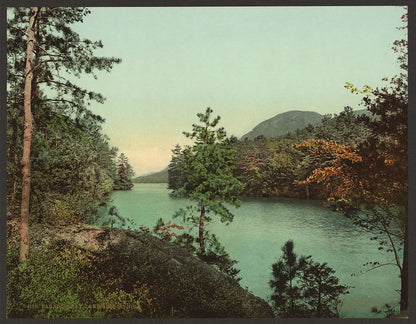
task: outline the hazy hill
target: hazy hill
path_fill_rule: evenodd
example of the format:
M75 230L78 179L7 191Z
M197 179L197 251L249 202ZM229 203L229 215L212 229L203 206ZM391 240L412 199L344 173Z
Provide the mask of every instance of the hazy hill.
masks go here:
M167 183L168 181L168 168L166 167L165 169L159 172L156 172L148 175L142 176L137 177L132 180L134 184L135 183Z
M255 127L248 133L242 136L241 139L253 139L260 135L262 135L268 138L281 136L294 131L305 128L309 124L316 126L321 122L323 115L316 112L310 111L304 111L294 110L278 114L271 118L260 123ZM372 115L368 110L364 109L365 110L358 110L354 111L355 114L359 114Z
M242 139L248 138L249 139L253 139L260 135L270 138L271 137L277 137L288 133L305 127L309 124L316 125L320 122L323 116L317 112L309 111L303 111L295 110L282 113L262 122L255 127L248 133L242 136Z

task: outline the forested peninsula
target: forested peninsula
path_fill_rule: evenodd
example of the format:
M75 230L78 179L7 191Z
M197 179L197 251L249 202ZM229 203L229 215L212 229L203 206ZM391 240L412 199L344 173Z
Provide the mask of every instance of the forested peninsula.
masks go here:
M118 58L96 56L95 52L104 46L101 41L85 39L70 27L75 23L82 23L91 12L88 8L33 7L8 9L7 42L7 318L167 318L214 317L235 318L340 317L341 297L352 289L337 278L329 262L316 262L311 255L299 256L294 252L296 243L289 239L281 248L282 257L269 267L271 296L266 302L241 286L237 259L233 260L215 234L207 229L215 217L225 226L234 220L233 208L244 208L244 197L288 197L300 199L320 199L324 206L345 216L356 226L370 233L380 250L392 255L400 280L398 310L386 305L385 316L406 316L408 307L408 251L407 108L408 104L407 39L397 40L392 47L403 70L399 75L386 77L384 87L373 89L368 86L360 89L348 82L344 85L351 93L362 96L363 111L358 113L348 106L335 115L298 114L298 120L267 120L242 137L229 136L211 107L197 114L195 121L183 134L193 144L173 147L170 165L158 175L136 178L127 156L112 145L102 130L104 119L88 108L92 102L105 103L103 94L80 87L76 81L81 74L96 77L99 71L109 72L122 61ZM151 228L128 222L110 202L113 191L130 191L135 182L166 182L172 198L185 199L190 204L161 219ZM99 208L108 208L108 226L98 226ZM370 261L368 271L385 265ZM403 30L407 31L407 13L402 18ZM122 220L123 226L113 226L116 219Z

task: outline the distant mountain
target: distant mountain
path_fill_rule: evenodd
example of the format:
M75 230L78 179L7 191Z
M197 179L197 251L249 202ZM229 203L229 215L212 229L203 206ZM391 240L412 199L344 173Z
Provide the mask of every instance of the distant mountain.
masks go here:
M310 111L303 111L295 110L282 113L262 122L252 129L253 130L243 136L242 135L242 139L248 138L249 139L253 139L260 135L262 135L268 138L273 137L277 137L297 130L305 128L309 124L316 125L320 123L323 117L324 116L316 112Z
M310 111L304 111L294 110L279 114L269 119L262 122L255 127L248 133L241 137L242 141L246 138L251 140L261 135L262 135L268 138L281 136L299 129L302 129L309 125L317 126L321 121L324 116L316 112ZM357 115L365 114L366 115L371 116L371 112L365 109L353 111Z
M165 169L159 172L156 172L148 175L142 176L137 177L132 180L134 184L135 183L167 183L168 181L168 168L166 167Z

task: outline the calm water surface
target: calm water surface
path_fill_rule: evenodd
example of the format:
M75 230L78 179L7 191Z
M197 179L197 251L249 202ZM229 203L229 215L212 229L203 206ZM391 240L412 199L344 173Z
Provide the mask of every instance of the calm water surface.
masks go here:
M362 265L368 261L393 262L393 255L378 251L376 242L370 240L370 234L360 230L341 214L332 212L321 206L320 202L281 198L273 199L254 198L256 199L243 199L241 208L232 208L235 217L233 222L226 226L214 218L208 229L217 235L220 241L226 248L232 259L239 260L236 266L240 271L240 285L247 288L254 294L266 300L272 295L268 283L271 278L271 266L281 255L281 247L289 238L294 241L297 255L311 255L315 261L325 262L336 271L336 276L340 279L342 284L353 286L350 290L350 294L344 296L341 315L345 317L382 317L370 311L372 306L381 306L387 303L396 306L400 298L396 290L401 287L397 267L391 266L382 267L359 276L350 276L364 269ZM133 219L137 228L141 225L152 227L161 216L165 222L172 219L173 212L190 204L187 200L170 198L166 184L136 184L132 190L114 192L112 196L112 205L116 206L121 217ZM180 219L175 219L175 223L180 223Z

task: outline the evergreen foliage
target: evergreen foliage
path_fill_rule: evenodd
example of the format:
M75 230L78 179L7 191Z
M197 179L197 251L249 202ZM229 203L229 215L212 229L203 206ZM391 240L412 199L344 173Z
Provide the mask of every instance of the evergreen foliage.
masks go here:
M277 317L295 317L299 318L310 317L339 317L339 308L341 304L340 296L348 293L348 287L339 284L339 279L333 275L336 272L325 263L321 264L312 260L310 256L301 256L299 259L294 252L294 242L290 240L283 245L282 249L283 255L277 262L272 265L272 271L273 279L268 283L273 290L271 298Z
M289 240L284 245L282 248L283 256L278 261L278 262L272 265L272 270L273 278L269 283L274 292L271 297L274 307L277 311L278 316L283 317L303 317L303 309L301 303L301 288L298 284L297 279L301 268L297 256L293 251L294 247L293 241Z
M74 80L82 74L92 74L96 79L98 70L110 71L115 64L119 63L120 59L94 56L94 51L103 46L101 42L81 38L70 26L83 21L90 12L87 8L71 8L43 7L39 9L34 28L34 49L31 111L33 116L33 132L31 150L31 187L30 204L31 222L45 222L53 224L63 224L90 219L99 204L107 200L117 177L117 168L114 161L118 149L109 146L108 139L101 131L102 118L92 113L87 107L93 101L101 103L105 101L103 95L78 87ZM26 38L25 33L28 22L28 8L9 8L8 12L7 47L7 81L8 89L7 106L7 189L8 219L16 218L19 210L21 185L20 159L22 155L23 123L23 87Z
M234 216L224 204L227 203L237 206L241 205L236 196L242 191L242 185L233 175L234 163L234 152L231 146L231 139L227 139L224 128L215 128L220 120L219 116L211 120L212 109L208 107L204 113L197 113L201 125L193 124L193 132L183 132L187 137L195 140L193 147L187 146L182 150L178 144L173 151L173 156L168 169L169 179L169 188L173 189L172 196L186 197L197 202L197 206L189 206L185 209L180 209L173 217L182 216L184 224L190 225L188 231L176 237L175 242L192 252L196 252L201 259L210 264L237 281L242 278L237 278L238 270L234 268L236 261L231 259L215 235L206 230L205 224L211 220L210 213L219 216L221 221L228 223L232 221ZM198 236L194 236L193 232L194 228L198 228ZM194 245L198 243L198 248Z
M197 113L201 125L193 124L193 132L184 132L185 136L195 140L193 147L187 147L183 152L183 170L184 174L183 185L174 191L174 195L186 197L197 202L200 213L199 218L199 234L198 241L200 248L200 253L205 255L204 230L204 225L205 221L209 221L209 217L206 217L206 213L212 212L220 217L221 222L229 222L233 220L233 215L223 203L228 203L239 207L240 203L236 196L242 191L242 184L233 176L233 158L234 154L226 137L226 133L223 127L215 129L220 119L219 115L211 121L212 108L207 108L205 113ZM170 171L176 171L172 167Z
M184 185L185 175L185 157L184 153L178 143L172 151L172 158L170 163L168 167L168 189L176 190L180 188Z
M134 186L132 181L133 175L134 177L134 172L131 166L128 161L128 158L123 154L125 153L121 153L118 157L116 162L118 169L117 176L114 182L114 186L113 189L116 190L129 190Z
M350 287L339 284L339 279L334 276L335 270L329 267L326 262L320 263L313 261L309 255L308 257L300 259L301 276L300 280L303 288L303 298L306 305L308 316L321 318L340 317L339 311L342 305L342 302L339 297L344 294L347 294Z

